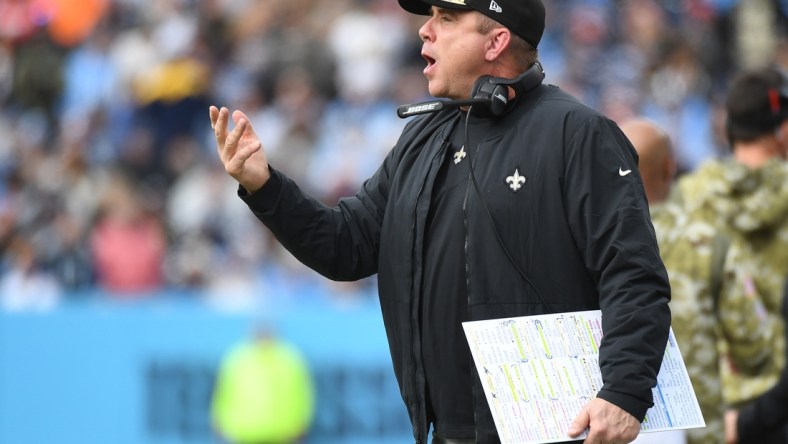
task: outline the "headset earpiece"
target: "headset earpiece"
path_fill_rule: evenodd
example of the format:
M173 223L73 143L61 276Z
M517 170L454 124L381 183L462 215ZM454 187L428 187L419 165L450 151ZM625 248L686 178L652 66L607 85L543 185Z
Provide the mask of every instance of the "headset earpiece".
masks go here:
M509 101L508 96L508 86L494 83L495 77L486 75L479 78L474 84L472 91L471 98L479 100L483 100L486 102L473 106L472 111L478 115L487 115L498 116L504 113L507 107Z
M481 103L474 104L471 110L475 115L490 116L499 116L503 114L507 111L509 103L509 89L510 85L515 91L515 96L523 95L540 85L543 81L545 76L541 64L537 61L527 70L519 76L514 79L509 79L494 77L487 75L481 77L474 83L471 94L472 99L485 101Z

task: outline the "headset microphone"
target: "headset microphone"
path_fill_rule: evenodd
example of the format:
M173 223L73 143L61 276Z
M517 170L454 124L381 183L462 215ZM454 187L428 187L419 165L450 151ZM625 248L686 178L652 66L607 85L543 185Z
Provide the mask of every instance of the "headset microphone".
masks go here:
M397 115L401 118L406 118L415 115L436 112L449 107L454 107L478 105L484 105L489 103L489 99L467 99L465 100L437 100L399 106L397 109Z
M508 88L513 87L516 97L527 93L537 87L544 81L545 74L541 64L537 61L526 71L513 79L509 79L485 75L478 79L473 86L470 99L460 100L437 100L400 106L397 110L398 117L404 118L419 114L436 112L449 107L472 106L473 114L498 116L504 114L509 107Z

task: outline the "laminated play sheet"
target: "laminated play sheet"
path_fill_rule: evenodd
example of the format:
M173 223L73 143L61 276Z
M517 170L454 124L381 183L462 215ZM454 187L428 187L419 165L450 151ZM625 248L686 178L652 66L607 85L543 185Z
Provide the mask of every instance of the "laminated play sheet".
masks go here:
M601 311L588 311L466 322L463 326L502 444L545 443L572 440L566 435L571 423L585 404L595 397L602 385L602 379L598 361L602 332ZM647 413L641 427L641 433L701 427L706 426L674 335L671 328L668 342L658 376L657 386L653 388L654 405ZM584 439L585 433L576 439Z

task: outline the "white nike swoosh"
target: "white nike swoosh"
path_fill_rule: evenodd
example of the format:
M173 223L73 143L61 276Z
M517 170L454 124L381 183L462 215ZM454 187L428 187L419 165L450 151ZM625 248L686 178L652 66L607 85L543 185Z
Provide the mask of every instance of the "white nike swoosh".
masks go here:
M632 170L622 170L620 167L619 170L619 175L623 177L631 173Z

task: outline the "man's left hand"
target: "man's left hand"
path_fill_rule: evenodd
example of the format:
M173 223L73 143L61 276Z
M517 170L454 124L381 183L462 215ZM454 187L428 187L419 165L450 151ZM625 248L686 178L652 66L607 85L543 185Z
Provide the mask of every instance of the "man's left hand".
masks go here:
M639 421L629 413L615 405L601 398L594 398L584 407L572 423L568 432L569 436L575 438L588 428L589 432L585 440L585 444L623 444L632 442L638 435L641 426Z

